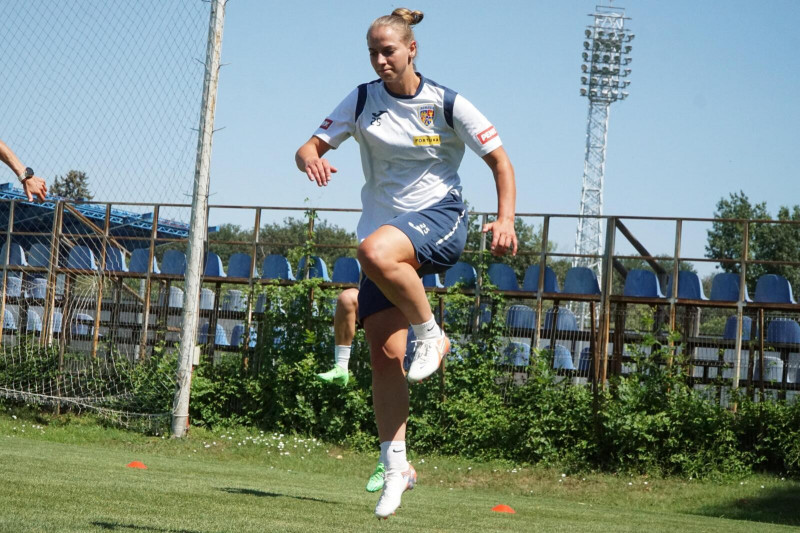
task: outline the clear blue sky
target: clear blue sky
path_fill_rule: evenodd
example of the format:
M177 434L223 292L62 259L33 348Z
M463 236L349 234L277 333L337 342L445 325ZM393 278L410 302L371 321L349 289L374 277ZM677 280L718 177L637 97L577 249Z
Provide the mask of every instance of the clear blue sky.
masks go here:
M796 99L800 73L800 3L794 0L748 1L685 1L631 0L614 4L625 8L634 38L630 99L612 105L608 142L604 213L609 214L710 217L720 196L742 189L753 201L766 201L773 214L780 205L799 202L795 159L800 109ZM334 106L357 84L375 78L366 53L365 31L373 19L403 4L369 1L313 2L303 4L232 0L228 6L223 49L223 61L216 126L226 128L215 136L211 202L359 208L362 179L357 144L350 139L329 156L340 172L326 190L311 186L294 167L293 154ZM425 19L415 30L419 46L418 70L468 97L496 125L516 169L519 212L577 213L579 208L588 101L578 95L583 32L597 3L585 1L507 1L422 0L407 6L425 12ZM468 150L461 171L466 198L480 211L496 209L493 180L484 163ZM672 253L673 224L632 224L653 253ZM687 224L683 254L702 255L706 226ZM556 224L552 234L563 252L574 246L574 222Z
M795 160L800 109L795 96L800 83L800 2L793 0L746 1L631 0L613 3L626 9L634 39L630 98L611 107L604 214L710 217L720 197L741 189L754 201L766 201L772 214L781 205L799 203ZM134 21L133 31L125 30L126 47L176 46L169 40L185 39L185 57L203 57L207 5L197 0L111 7L78 2L58 4L45 0L4 2L0 43L4 51L4 100L0 104L0 136L48 179L71 168L88 169L98 200L168 201L187 202L190 185L184 167L193 165L193 136L200 88L196 61L164 62L155 73L117 76L113 86L101 72L123 56L109 52L112 40L97 42L101 30ZM310 185L294 165L293 154L352 87L376 77L368 61L364 33L373 19L403 4L367 0L284 2L229 0L225 27L216 126L212 163L211 203L280 206L360 207L361 171L357 144L350 139L329 157L341 171L326 190ZM416 0L406 6L426 13L417 30L420 72L468 97L495 124L517 171L518 212L578 213L588 104L579 94L583 31L597 2L572 0L524 1ZM461 171L466 199L478 210L496 209L494 183L484 163L468 150ZM652 253L672 253L673 224L631 224ZM136 117L144 113L166 126L154 137L120 153ZM168 177L152 170L165 165L147 154L170 142L186 147ZM147 105L139 92L122 120L118 95L128 82L151 92L156 105ZM687 225L683 255L703 256L705 225ZM573 250L575 223L557 222L550 233L562 252ZM228 211L212 213L212 223L252 224L252 217ZM101 124L113 115L121 129L96 128L87 117L94 113ZM71 99L80 80L89 80L89 90L77 106ZM158 90L181 95L182 105L165 106ZM168 31L174 11L191 26ZM34 37L19 40L11 28L28 26ZM333 217L333 221L354 229L355 217ZM102 181L124 162L118 181ZM0 181L14 178L0 173Z

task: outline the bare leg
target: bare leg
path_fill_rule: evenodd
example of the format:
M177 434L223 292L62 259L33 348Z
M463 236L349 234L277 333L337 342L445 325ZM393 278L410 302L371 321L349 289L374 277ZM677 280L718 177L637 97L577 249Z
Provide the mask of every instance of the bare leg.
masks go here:
M380 442L391 441L404 441L409 409L409 391L402 365L406 350L407 330L408 320L398 308L393 307L366 317L364 324L366 336L369 343L372 368L373 401Z
M406 319L406 323L421 324L429 320L433 317L422 282L417 273L419 266L412 243L404 233L394 226L383 225L360 244L358 251L358 258L365 273L380 289L383 294L402 312Z
M355 335L358 304L358 289L352 288L343 291L337 299L337 304L334 319L334 330L335 344L338 346L351 346Z

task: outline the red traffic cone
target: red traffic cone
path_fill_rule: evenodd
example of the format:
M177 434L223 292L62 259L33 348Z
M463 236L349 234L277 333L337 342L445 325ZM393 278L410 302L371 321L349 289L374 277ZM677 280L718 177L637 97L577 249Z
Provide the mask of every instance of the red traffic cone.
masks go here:
M515 514L515 513L514 509L507 505L503 504L499 504L492 508L492 511L497 512Z
M143 469L147 469L146 465L139 461L134 461L126 465L130 468Z

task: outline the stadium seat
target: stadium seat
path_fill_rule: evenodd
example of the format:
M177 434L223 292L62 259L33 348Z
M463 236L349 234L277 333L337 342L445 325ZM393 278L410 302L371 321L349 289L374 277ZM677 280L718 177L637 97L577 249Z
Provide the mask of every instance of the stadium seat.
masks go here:
M522 291L537 292L540 272L539 265L531 265L526 270L523 280ZM557 276L551 267L547 266L546 265L545 270L543 290L544 293L560 293Z
M530 364L531 346L529 342L517 340L511 340L503 351L503 358L500 364L506 364L516 366L527 366Z
M246 304L244 299L242 296L242 291L231 289L223 296L221 311L242 311L246 309Z
M451 287L459 283L463 283L466 288L474 288L476 284L477 275L474 267L468 263L459 261L452 267L445 272L444 287Z
M424 288L442 288L444 287L440 280L439 275L435 273L430 274L426 274L422 276L422 280Z
M278 254L271 254L266 256L262 265L262 279L271 279L294 280L295 278L291 270L291 267L286 257Z
M581 350L578 363L578 371L582 373L588 373L591 367L593 356L592 352L590 347L586 347Z
M228 264L228 269L227 273L229 278L241 278L250 279L250 269L252 258L250 255L242 253L235 253L230 256ZM253 278L258 278L258 273L257 268L254 266Z
M172 249L166 251L163 256L161 267L161 273L171 275L184 276L186 271L186 255L181 251Z
M6 263L6 255L8 252L9 256L8 265L13 265L26 266L29 264L26 260L25 253L21 245L14 243L9 247L7 242L2 245L0 249L0 266L4 266Z
M704 294L703 288L697 273L689 271L679 271L678 278L677 297L680 299L705 300L709 299ZM672 293L672 278L671 274L668 278L666 297L671 297Z
M6 308L4 312L3 329L12 330L17 330L17 326L16 319L14 315L10 309Z
M184 292L179 287L170 286L169 290L168 307L171 308L183 308ZM164 293L161 293L159 300L159 306L164 306Z
M789 343L800 344L800 324L794 320L786 318L775 318L768 323L765 341L768 343Z
M711 289L710 300L715 301L738 301L739 297L739 284L740 278L739 274L731 273L720 273L713 276ZM744 292L745 301L750 302L748 291L745 285Z
M230 346L235 347L240 347L244 340L245 325L241 324L237 324L232 328L230 342ZM257 332L255 328L251 326L250 335L250 339L248 345L249 348L254 348L256 345L256 340Z
M576 317L572 311L565 307L559 307L557 316L556 331L576 331L578 330ZM555 313L555 308L547 309L543 327L546 331L552 329L553 325L553 316Z
M53 314L53 324L52 331L55 335L62 332L63 315L61 311L55 310Z
M90 335L93 331L94 318L87 314L83 313L79 313L72 319L71 330L72 335Z
M85 246L75 246L70 251L68 255L66 267L71 269L90 270L98 270L93 251L89 248Z
M755 296L755 301L761 303L783 303L794 304L796 303L793 297L791 285L788 280L782 276L774 274L767 274L760 277L757 282Z
M332 281L338 283L359 283L361 275L361 269L360 264L357 259L349 257L340 257L335 261L333 269Z
M508 335L513 337L530 336L530 332L536 327L536 312L530 307L523 305L511 305L506 313L506 327L508 331Z
M49 246L41 243L34 243L28 251L27 258L29 266L35 267L48 268L50 261L50 250Z
M42 332L42 321L41 317L38 312L32 309L28 309L27 318L26 331L31 332Z
M120 249L112 246L107 248L106 252L105 269L106 271L117 272L128 272L128 266L127 268L124 252Z
M322 258L318 256L310 256L311 260L308 270L308 278L319 278L326 282L330 281L327 266ZM307 256L302 256L297 267L296 279L306 279L306 266Z
M784 363L779 356L768 355L764 354L764 365L766 369L764 373L764 381L779 383L782 381L782 376ZM753 381L761 379L760 357L754 357L754 364Z
M140 248L132 251L129 267L129 272L142 273L147 273L148 271L149 248ZM155 255L152 262L152 273L159 274L160 272Z
M224 328L221 324L217 324L216 327L214 344L218 346L229 346L227 335ZM202 326L198 335L198 343L203 344L207 343L209 326L209 322L205 322Z
M497 287L498 290L505 291L519 291L520 289L516 274L511 266L503 263L493 263L489 265L487 273L490 282Z
M215 294L213 290L207 288L203 288L200 292L200 304L199 306L201 310L214 310Z
M30 296L35 299L44 299L46 296L47 283L47 279L42 277L37 277L31 280Z
M737 332L737 316L734 315L727 318L724 329L723 336L723 340L735 340ZM752 323L752 319L747 316L742 316L742 341L748 341L751 339Z
M631 269L626 276L623 295L627 297L656 298L664 298L657 278L654 272L647 270L635 269Z
M545 349L553 351L553 369L575 370L570 350L561 344L556 344L554 350L550 345Z
M18 298L22 296L22 272L7 272L7 284L5 289L5 293L7 297ZM2 276L0 276L0 283L2 283Z
M208 277L227 277L220 257L216 253L208 252L206 258L203 276Z
M600 295L600 290L596 273L591 269L587 267L581 267L580 266L570 268L565 275L564 282L563 292L571 294L594 295Z

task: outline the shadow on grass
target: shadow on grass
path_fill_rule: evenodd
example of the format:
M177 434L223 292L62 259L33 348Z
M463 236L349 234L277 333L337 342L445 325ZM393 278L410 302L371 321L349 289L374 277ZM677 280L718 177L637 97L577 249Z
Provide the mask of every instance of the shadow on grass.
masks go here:
M122 524L114 522L109 522L93 521L91 524L104 530L111 531L138 531L160 533L202 533L194 530L178 529L169 529L131 524Z
M800 493L794 484L785 488L774 488L764 491L757 497L736 499L725 504L709 505L700 508L693 514L739 520L796 526L800 526Z
M219 490L232 494L241 494L260 497L269 497L274 498L279 497L283 497L306 501L312 501L321 503L332 504L337 503L330 501L317 498L300 496L279 493L260 491L260 490L241 488L223 488Z

